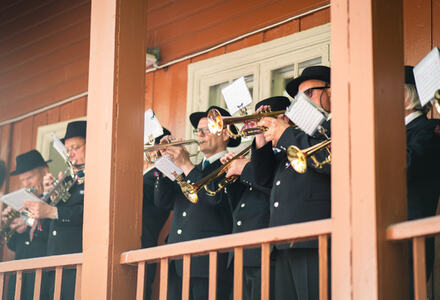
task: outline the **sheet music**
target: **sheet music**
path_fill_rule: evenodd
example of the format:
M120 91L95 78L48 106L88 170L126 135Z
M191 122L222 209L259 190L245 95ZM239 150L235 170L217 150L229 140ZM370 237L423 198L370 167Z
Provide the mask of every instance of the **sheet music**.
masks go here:
M149 109L145 112L144 117L144 144L148 143L151 144L154 139L162 135L163 133L163 128L160 123L152 109Z
M54 149L58 152L65 162L66 161L67 161L68 154L66 148L59 138L53 133L52 132L53 145Z
M26 189L22 188L22 189L12 192L1 197L0 196L0 201L6 204L14 209L14 210L21 211L24 209L24 202L27 201L42 202L42 200L32 193L27 191Z
M326 116L319 107L318 107L306 96L302 92L298 92L298 94L293 101L287 110L286 109L285 115L296 125L307 134L311 136L315 133L319 126L326 120Z
M182 174L183 170L178 167L166 154L155 161L155 167L160 171L166 176L173 181L176 179L174 175L173 176L174 172L178 175Z
M422 107L423 106L432 100L433 100L435 92L440 88L440 53L439 48L435 47L432 51L425 56L414 68L413 72L415 77L416 85Z
M252 97L246 84L244 77L240 77L228 86L222 89L222 93L225 99L226 104L231 115L235 114L238 111L243 108L252 103Z

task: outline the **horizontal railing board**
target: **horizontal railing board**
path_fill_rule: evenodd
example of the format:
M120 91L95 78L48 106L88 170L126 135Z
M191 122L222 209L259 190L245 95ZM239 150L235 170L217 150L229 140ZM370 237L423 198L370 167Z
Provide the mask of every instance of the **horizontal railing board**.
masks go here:
M199 255L205 255L212 251L227 251L232 250L236 247L242 247L246 248L257 247L264 243L277 244L293 240L298 241L315 237L322 235L329 235L331 232L331 219L325 219L316 221L280 226L240 233L229 234L221 236L207 238L160 246L152 248L127 251L121 254L121 264L130 264L145 261L153 262L158 261L163 258L182 258L184 254Z
M57 255L27 259L15 260L3 262L0 263L0 273L16 271L21 270L28 270L53 268L59 266L69 266L78 265L82 264L83 258L83 253L77 253L75 254Z
M415 220L398 223L391 225L387 228L386 235L387 240L402 240L414 238L414 237L429 236L437 234L440 234L440 216L434 216L432 217L424 218L419 220Z

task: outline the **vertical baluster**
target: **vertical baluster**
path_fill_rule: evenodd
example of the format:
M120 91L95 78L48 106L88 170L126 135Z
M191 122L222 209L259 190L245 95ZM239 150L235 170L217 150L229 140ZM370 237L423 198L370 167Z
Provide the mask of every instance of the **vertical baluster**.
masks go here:
M42 269L38 269L35 271L35 275L34 288L33 299L40 299L41 287L42 273Z
M183 256L183 269L182 288L182 300L189 300L190 277L190 272L191 256L188 254L187 254Z
M81 298L81 282L82 270L82 266L81 264L76 266L76 271L75 288L75 300L80 300Z
M169 263L168 258L162 258L160 264L160 284L159 299L162 300L167 300L168 279L168 267Z
M415 300L427 300L426 279L426 266L425 259L426 261L425 252L425 237L415 237L412 242L413 244L413 261L414 283L414 291L415 295L414 296Z
M261 300L269 300L270 280L270 244L268 243L263 243L261 246Z
M217 281L217 259L218 255L216 251L211 251L209 254L209 300L214 300L216 299Z
M236 247L238 248L234 248L234 290L233 294L234 296L233 300L242 300L243 278L243 248L241 247Z
M15 295L15 300L19 300L21 299L21 295L22 277L22 271L17 271L16 274L16 278Z
M143 262L139 262L137 268L137 286L136 299L139 300L143 300L144 298L144 292L145 272L145 265L146 267L145 261L141 261Z
M61 266L57 266L56 269L55 274L54 293L54 300L60 300L61 290L62 279L62 275L63 267Z
M0 273L0 299L3 299L3 295L4 291L3 286L4 288L4 273L2 273L4 272Z
M319 292L320 300L327 300L328 298L328 237L325 235L321 235L318 237L319 243Z

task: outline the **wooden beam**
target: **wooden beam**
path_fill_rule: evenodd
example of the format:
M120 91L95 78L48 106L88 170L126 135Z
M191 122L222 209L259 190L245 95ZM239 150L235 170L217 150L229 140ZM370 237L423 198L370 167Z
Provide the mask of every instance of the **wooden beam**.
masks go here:
M408 299L408 263L407 247L401 243L388 242L385 235L387 226L406 219L405 157L406 151L403 108L403 13L401 0L382 1L378 0L335 0L331 2L332 70L332 217L333 221L332 248L332 299Z
M84 262L82 272L82 289L81 294L83 299L135 299L136 287L136 268L119 265L120 255L123 251L140 248L141 218L143 120L144 108L145 47L144 42L145 24L145 0L112 0L104 1L92 0L91 12L90 56L87 112L88 118L86 160L87 183L85 187L83 252Z

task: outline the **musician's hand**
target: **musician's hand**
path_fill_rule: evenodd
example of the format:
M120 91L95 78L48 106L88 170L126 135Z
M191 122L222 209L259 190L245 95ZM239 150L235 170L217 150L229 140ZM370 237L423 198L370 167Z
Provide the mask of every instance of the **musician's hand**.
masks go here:
M27 226L27 225L24 220L20 217L14 219L12 223L10 224L10 228L11 230L15 230L18 233L22 233L26 230Z
M235 175L240 176L244 168L249 161L250 163L250 159L246 158L236 158L235 160L230 163L228 170L226 174L226 177L230 177Z
M287 122L283 119L277 119L268 117L264 117L266 118L262 118L258 123L258 126L263 126L268 128L268 130L264 132L264 136L266 140L267 141L271 141L274 146L277 144L279 139L284 132L289 126L289 123Z
M7 222L8 217L7 219L7 217L10 213L12 210L12 208L8 206L9 207L7 207L2 211L1 216L3 222Z
M167 144L171 142L174 138L170 135L169 135L162 137L160 140L159 144ZM162 156L163 155L164 155L166 151L166 148L164 148L159 150Z
M235 155L234 152L230 152L226 154L222 157L221 158L220 160L222 164L224 164L231 160Z
M49 192L54 186L55 178L51 173L47 173L43 178L43 182L44 192L45 193Z
M167 155L173 160L176 165L184 171L185 175L187 175L194 167L189 157L190 157L189 153L184 146L172 146L166 148L165 153ZM184 139L179 139L176 141L181 141Z
M29 212L29 216L32 218L41 218L56 219L57 211L57 207L49 205L49 204L42 202L27 201L23 203L25 207L26 207Z

